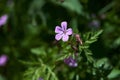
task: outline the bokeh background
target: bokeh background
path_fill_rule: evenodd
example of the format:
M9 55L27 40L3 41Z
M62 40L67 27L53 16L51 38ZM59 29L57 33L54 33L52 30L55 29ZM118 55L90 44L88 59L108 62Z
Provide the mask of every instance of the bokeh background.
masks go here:
M30 61L43 56L39 55L50 48L50 47L54 48L55 47L54 43L55 41L55 37L54 39L55 34L54 30L56 25L61 25L59 24L63 21L67 21L68 22L68 26L73 28L75 32L79 31L80 33L84 33L90 31L103 30L103 32L100 36L97 42L93 43L90 47L93 53L93 58L98 59L107 58L115 70L113 74L112 75L111 80L120 80L120 4L120 0L0 0L0 16L7 14L9 16L5 25L0 26L0 56L4 55L8 58L6 63L4 66L0 66L0 80L22 80L22 78L23 74L27 67L27 66L21 63L21 61ZM35 49L38 48L40 52L35 52L34 49ZM50 58L46 59L43 60L50 60ZM85 80L89 80L87 79L82 79Z

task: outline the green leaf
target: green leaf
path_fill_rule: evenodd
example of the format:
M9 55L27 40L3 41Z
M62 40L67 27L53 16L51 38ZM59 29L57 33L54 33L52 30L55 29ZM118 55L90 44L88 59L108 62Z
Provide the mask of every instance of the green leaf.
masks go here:
M93 36L92 35L91 39L96 39L103 31L104 30L100 30L96 32L95 32Z
M86 55L92 55L91 49L90 51L89 49L84 49Z
M90 32L86 33L83 37L85 38L85 44L90 44L96 41L97 41L98 36L104 31L102 30L101 30L94 32Z
M103 67L105 69L107 69L111 67L111 66L108 59L107 58L104 58L100 59L93 65L98 68Z
M0 80L6 80L5 77L4 77L0 75Z
M82 12L82 6L79 1L80 0L65 0L67 1L63 1L65 2L61 4L62 6L69 9L69 10L77 12L78 14L82 14L83 10Z
M113 69L109 75L108 76L109 79L112 79L117 77L120 76L120 70L118 69Z
M46 53L44 47L40 47L38 48L32 48L31 51L32 53L38 55L42 55L46 56Z
M91 57L93 56L87 56L87 60L91 63L95 60Z
M94 61L91 55L92 55L92 52L88 49L84 49L85 55L88 61L91 63Z
M63 55L58 58L57 59L56 61L64 60L64 59L70 55L71 54L66 54L68 55Z
M88 45L87 45L83 45L79 46L80 51L82 49L90 48L89 47Z
M85 41L85 43L90 44L98 40L96 39L93 39Z

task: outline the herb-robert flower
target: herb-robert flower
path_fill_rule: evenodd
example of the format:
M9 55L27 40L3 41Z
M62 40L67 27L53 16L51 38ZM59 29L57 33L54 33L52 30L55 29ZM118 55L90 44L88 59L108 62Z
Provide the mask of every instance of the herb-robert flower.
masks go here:
M1 55L0 58L0 66L5 66L7 62L8 59L7 55Z
M5 24L6 24L8 17L8 15L4 15L0 17L0 27L4 25Z
M64 59L64 61L68 66L73 67L77 67L78 65L75 59L74 60L71 56L69 57Z
M43 80L43 78L39 78L38 80Z
M67 30L67 23L68 22L64 21L62 22L61 23L61 28L60 26L56 26L55 31L55 33L57 33L55 37L55 38L58 42L61 38L64 42L68 41L69 37L70 34L71 36L73 32L71 28L68 28Z

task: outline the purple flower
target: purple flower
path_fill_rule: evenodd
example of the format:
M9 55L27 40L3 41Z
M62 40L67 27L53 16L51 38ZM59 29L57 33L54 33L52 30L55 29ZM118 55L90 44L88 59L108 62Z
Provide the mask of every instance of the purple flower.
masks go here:
M100 27L100 22L98 20L95 20L91 21L88 25L89 27L98 28Z
M76 60L71 57L67 57L69 58L65 58L64 61L65 63L71 67L77 67L78 65L76 61Z
M43 78L39 78L38 80L43 80Z
M8 59L9 58L5 55L1 55L0 58L0 66L5 66L6 63Z
M6 24L6 22L8 18L8 16L6 15L4 15L0 17L0 26L1 26L5 24Z
M69 37L69 35L73 35L71 34L73 33L71 28L68 28L67 30L67 22L65 21L64 20L61 24L61 28L60 26L56 26L55 31L55 33L57 33L55 37L55 38L57 41L61 39L65 42L66 41L68 41Z

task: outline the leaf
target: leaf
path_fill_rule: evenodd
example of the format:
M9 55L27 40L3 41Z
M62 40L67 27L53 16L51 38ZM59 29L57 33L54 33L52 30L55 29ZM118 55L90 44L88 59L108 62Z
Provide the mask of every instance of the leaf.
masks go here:
M91 57L93 56L87 56L87 60L91 63L95 60Z
M92 54L91 50L87 49L84 50L86 55L92 55Z
M93 39L91 40L85 41L85 43L90 44L98 40L94 39Z
M83 38L86 40L88 40L90 36L90 34L92 33L88 32L84 34L83 33Z
M46 53L44 47L39 47L37 48L32 48L31 51L32 53L38 55L42 55L46 56Z
M82 49L90 48L89 47L88 45L87 45L83 45L79 46L80 51Z
M108 76L109 79L112 79L117 77L120 76L120 70L118 69L113 69L109 75Z
M97 41L98 36L104 31L102 30L100 30L96 32L90 32L92 33L89 32L84 35L85 40L85 44L90 44L96 41Z
M99 30L99 31L94 33L94 35L90 38L92 39L96 39L103 31L104 30Z
M83 10L82 12L82 6L79 1L80 0L65 0L67 1L63 1L65 2L61 4L62 6L69 9L69 10L77 12L78 14L82 14Z
M63 55L58 58L57 59L56 61L64 60L66 57L70 55L70 54L66 55Z
M104 58L100 59L93 65L98 68L109 69L111 66L108 59L107 58Z
M94 61L91 55L92 55L92 52L88 49L84 49L84 51L88 61L91 63Z
M6 80L5 77L4 78L1 74L0 76L0 80Z
M58 80L58 79L55 73L53 72L51 67L47 66L48 72L48 74L49 72L51 76L49 77L52 77L52 80ZM50 80L50 79L49 78L49 80Z
M114 48L119 46L120 44L120 37L118 37L113 43L112 47Z

